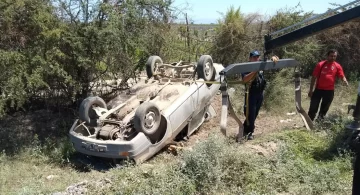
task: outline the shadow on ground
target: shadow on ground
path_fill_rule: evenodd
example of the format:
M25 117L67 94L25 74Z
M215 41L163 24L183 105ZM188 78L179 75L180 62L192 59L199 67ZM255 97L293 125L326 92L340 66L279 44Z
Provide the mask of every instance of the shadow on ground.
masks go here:
M64 143L68 141L68 132L76 117L73 113L56 113L46 110L39 110L25 114L20 112L4 118L0 120L0 147L0 151L5 152L6 155L11 156L15 155L27 148L31 149L39 146L42 148L43 154L47 156L56 164L63 160L63 162L57 165L61 166L64 165L69 166L80 172L87 172L94 170L104 172L114 168L120 168L131 163L128 161L116 161L109 159L93 157L84 155L73 150L71 143ZM52 156L51 151L55 147L63 151L59 154L56 154L56 156Z
M119 168L124 168L125 166L134 165L133 161L127 160L118 160L103 158L85 155L81 153L77 152L75 152L70 156L69 160L70 166L79 172L89 172L94 170L97 171L102 172L106 172L110 170L110 169Z
M10 116L9 115L4 118L0 120L0 143L2 143L0 146L0 151L4 152L8 155L12 155L16 154L25 148L34 146L34 140L39 141L41 145L47 141L51 142L67 136L69 128L70 128L74 118L74 114L70 112L71 113L55 113L48 110L39 110L29 113L25 114L19 112Z
M332 116L318 124L319 128L327 133L327 138L330 139L329 142L328 147L323 148L320 150L315 151L313 155L314 159L324 161L332 160L337 157L343 154L356 152L356 146L355 139L358 133L358 132L346 128L345 125L350 122L343 120L342 116L336 116Z

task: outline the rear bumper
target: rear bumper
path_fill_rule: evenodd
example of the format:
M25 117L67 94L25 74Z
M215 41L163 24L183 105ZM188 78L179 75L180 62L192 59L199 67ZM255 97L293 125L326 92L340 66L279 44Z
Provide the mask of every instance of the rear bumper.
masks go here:
M79 124L79 120L77 119L72 126L69 133L70 139L72 143L75 150L81 153L93 156L108 158L119 159L136 159L148 150L152 144L143 133L138 133L133 139L129 141L99 140L94 139L83 136L79 134L74 131L75 127Z

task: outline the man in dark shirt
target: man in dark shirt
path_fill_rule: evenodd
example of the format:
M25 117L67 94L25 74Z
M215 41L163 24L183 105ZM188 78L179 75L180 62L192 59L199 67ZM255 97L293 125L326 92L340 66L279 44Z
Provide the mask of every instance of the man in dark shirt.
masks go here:
M248 93L245 93L244 113L247 117L244 122L244 135L248 137L247 138L248 140L252 140L255 127L255 121L258 115L258 114L263 102L263 93L266 85L266 81L264 78L262 71L258 72L250 72L242 73L242 80L245 82L252 80L252 82L245 85L246 89L249 88ZM250 52L249 61L252 62L259 61L260 59L260 52L256 50L252 50L254 51ZM248 98L248 103L247 101Z

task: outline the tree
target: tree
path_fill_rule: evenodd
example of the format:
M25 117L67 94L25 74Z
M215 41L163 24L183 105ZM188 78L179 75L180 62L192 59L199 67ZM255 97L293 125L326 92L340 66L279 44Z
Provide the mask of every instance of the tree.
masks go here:
M235 9L232 5L223 18L218 20L218 25L215 30L216 35L215 36L214 43L210 50L210 53L215 61L221 63L226 66L232 63L240 61L247 61L247 55L250 49L248 42L251 41L247 33L247 24L244 15L240 12L240 8Z
M341 64L348 79L349 80L357 80L360 75L360 70L358 67L358 63L360 60L360 53L358 52L360 48L360 22L359 18L354 20L350 21L343 24L327 30L323 32L318 34L316 37L323 46L321 50L319 58L324 59L328 50L333 48L337 49L339 53L337 60ZM344 11L355 6L359 6L360 2L348 7L344 7L342 10L338 10L337 13ZM331 5L338 7L342 5L336 4Z
M1 35L0 42L0 91L1 95L0 104L0 116L9 109L18 109L31 99L37 97L50 87L46 81L46 78L50 78L52 74L63 75L62 71L56 68L56 65L48 58L56 45L56 41L61 33L59 20L52 14L53 10L50 1L38 0L5 0L0 2L0 31Z
M17 109L27 104L33 106L35 102L42 102L37 105L59 108L77 106L82 99L94 92L94 86L101 80L119 78L126 82L128 78L133 76L136 69L145 65L145 60L151 55L160 55L164 47L166 34L170 29L170 22L172 18L170 5L173 1L155 0L150 1L140 0L114 1L105 0L101 1L77 0L17 0L13 1L5 0L0 2L0 34L0 49L1 87L0 114L4 114L8 107ZM115 91L109 91L110 94Z
M319 59L319 53L321 49L322 45L318 41L314 35L309 37L284 46L277 48L273 50L273 54L278 56L281 58L293 58L301 63L301 70L304 76L308 76L311 72L314 66ZM271 17L268 24L269 31L272 32L288 27L294 24L302 21L312 16L312 12L305 12L302 10L297 10L295 6L294 8L289 8L279 9L274 16ZM304 24L287 30L275 36L280 36L296 29L302 27L307 24ZM276 70L270 72L274 73L280 70Z

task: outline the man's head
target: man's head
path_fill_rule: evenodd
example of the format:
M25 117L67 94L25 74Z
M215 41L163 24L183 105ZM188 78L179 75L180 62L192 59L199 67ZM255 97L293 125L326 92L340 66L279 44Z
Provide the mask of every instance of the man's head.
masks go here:
M332 49L328 51L327 56L327 60L331 62L335 61L337 57L338 52L334 49Z
M260 52L256 50L254 50L250 52L249 60L250 62L259 61L260 59Z

